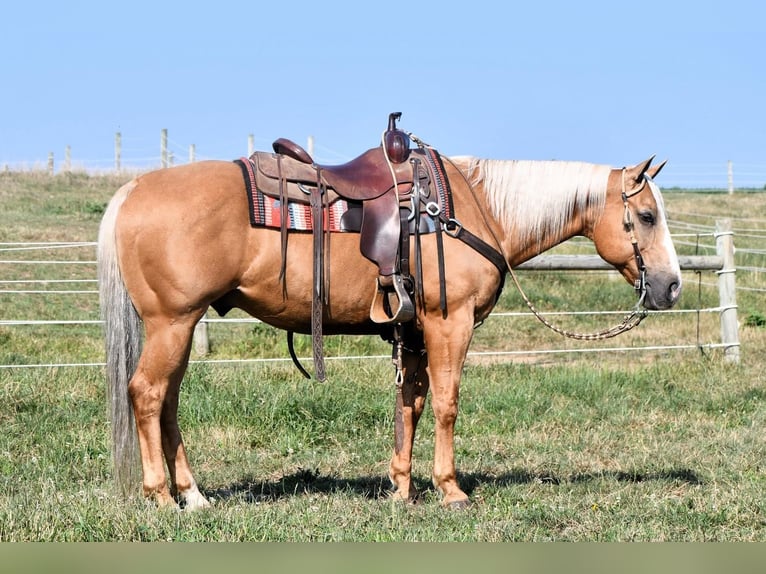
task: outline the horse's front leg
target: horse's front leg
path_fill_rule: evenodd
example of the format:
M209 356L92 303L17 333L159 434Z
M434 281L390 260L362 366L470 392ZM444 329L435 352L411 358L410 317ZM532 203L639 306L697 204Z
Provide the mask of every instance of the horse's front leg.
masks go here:
M458 411L459 389L462 371L473 332L473 317L469 314L451 311L448 319L432 319L424 325L425 342L428 353L428 369L435 422L435 445L433 475L433 484L443 496L442 505L458 508L466 506L469 502L468 496L460 489L457 482L454 455L454 429Z
M395 447L389 469L389 477L395 488L393 498L405 501L414 501L418 494L412 483L411 471L412 467L412 452L417 424L424 409L429 386L427 370L427 355L416 351L405 351L403 355L403 380L401 389L397 389L395 420Z

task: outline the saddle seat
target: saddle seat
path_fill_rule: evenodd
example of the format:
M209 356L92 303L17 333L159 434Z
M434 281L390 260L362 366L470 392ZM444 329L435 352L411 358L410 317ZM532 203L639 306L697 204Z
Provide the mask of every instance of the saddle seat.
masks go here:
M287 174L287 181L294 180L316 185L317 177L321 177L322 183L340 197L354 201L365 201L374 199L393 189L395 176L399 194L409 193L412 186L412 167L408 162L388 164L382 147L372 148L346 163L335 165L326 165L316 164L308 153L298 144L286 138L279 138L273 144L273 149L277 155L293 159L299 163L289 168L295 173Z

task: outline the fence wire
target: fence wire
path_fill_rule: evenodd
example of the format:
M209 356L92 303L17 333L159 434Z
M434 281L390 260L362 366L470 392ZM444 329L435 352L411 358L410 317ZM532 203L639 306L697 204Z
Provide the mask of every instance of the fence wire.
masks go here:
M472 351L468 353L468 358L550 355L636 351L676 350L700 349L704 350L725 347L723 343L700 344L698 339L697 344L672 345L636 346L597 348L530 350L508 351ZM5 242L0 244L0 252L49 251L56 252L63 249L92 248L96 246L96 242L39 242L33 243ZM684 233L674 234L674 242L679 245L691 246L697 249L709 249L716 250L714 246L699 243L701 237L715 237L708 226L701 226L673 221L672 226L696 229L696 233ZM99 326L103 323L98 319L69 320L2 319L0 327L88 325ZM0 285L52 285L97 283L97 278L52 278L48 279L0 279ZM95 295L99 291L90 289L0 289L0 295ZM275 358L221 359L202 359L190 361L190 364L252 364L290 362L290 357ZM0 260L0 264L15 265L96 265L96 260L61 260L53 259L15 260ZM60 368L73 367L104 367L104 362L88 362L62 363L16 364L0 365L0 369ZM572 311L546 312L541 315L552 317L594 315L625 315L625 310L611 311ZM665 314L686 314L721 313L726 307L707 307L709 308L667 310L658 313ZM201 321L205 323L263 323L255 318L210 318L206 316ZM373 360L390 359L390 355L375 355L353 356L329 356L326 360ZM489 319L532 316L529 311L495 311ZM756 249L738 249L738 253L745 253L757 256L766 255L766 250ZM757 273L766 272L766 267L744 266L737 270ZM766 288L743 287L738 285L737 290L764 292ZM699 286L717 287L716 284L704 282L700 278ZM682 241L680 237L695 237L696 242ZM766 235L751 235L758 240ZM762 230L747 229L754 233ZM307 362L311 358L301 358Z

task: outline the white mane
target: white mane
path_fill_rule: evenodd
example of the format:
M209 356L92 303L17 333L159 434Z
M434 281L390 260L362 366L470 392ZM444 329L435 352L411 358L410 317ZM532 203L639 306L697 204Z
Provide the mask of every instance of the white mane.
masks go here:
M595 209L599 215L604 206L607 182L611 167L604 165L566 161L489 160L473 158L469 173L473 174L473 184L482 181L489 205L494 215L507 230L516 229L522 235L537 240L550 234L558 234L576 210Z

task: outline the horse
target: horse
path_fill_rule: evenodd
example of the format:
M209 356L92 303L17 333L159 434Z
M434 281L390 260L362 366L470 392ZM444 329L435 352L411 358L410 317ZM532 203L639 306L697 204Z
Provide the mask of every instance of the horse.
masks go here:
M143 495L158 504L192 510L210 505L195 481L178 424L179 391L189 359L194 327L210 307L238 308L276 328L299 333L311 333L312 273L312 239L310 234L290 234L283 278L280 230L248 225L248 206L241 168L231 161L209 160L147 172L122 185L109 202L98 232L98 270L106 352L107 394L115 480L125 496L138 492L138 451ZM576 235L591 239L599 255L633 285L641 284L643 306L651 310L669 309L682 292L680 266L669 232L661 193L654 179L666 162L652 166L653 157L625 169L576 161L520 161L458 156L444 159L446 177L452 189L455 217L459 225L499 252L510 269ZM402 348L394 447L388 470L394 500L413 501L418 495L412 481L412 452L416 429L430 391L436 431L431 479L443 506L461 508L470 501L458 484L453 445L461 375L474 329L492 312L506 276L497 266L451 233L442 233L440 250L434 233L421 236L423 293L409 328L418 344ZM331 273L323 322L324 333L382 335L390 326L371 321L369 308L376 293L377 266L360 254L358 233L332 233L328 264ZM437 266L442 253L447 309L441 308Z

